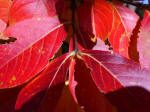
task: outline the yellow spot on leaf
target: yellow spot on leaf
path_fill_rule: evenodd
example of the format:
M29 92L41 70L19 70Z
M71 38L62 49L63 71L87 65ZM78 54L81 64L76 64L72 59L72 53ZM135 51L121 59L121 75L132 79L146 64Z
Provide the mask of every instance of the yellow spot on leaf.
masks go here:
M38 53L41 53L41 49L40 50L39 48Z
M130 32L127 32L126 36L130 37L131 36Z
M5 37L3 31L2 33L1 31L0 36Z
M46 53L44 52L46 51L42 50L42 54Z
M122 36L120 39L120 42L122 42L123 38Z
M128 32L127 33L123 33L121 36L120 41L121 43L125 37L130 37L130 33Z
M8 48L4 48L4 51L8 50L6 49Z
M4 85L3 84L3 82L0 82L0 86Z
M97 39L95 35L95 37L91 37L90 35L90 38L92 42L96 42L96 38Z
M82 59L82 58L78 53L77 58Z
M15 81L16 79L15 75L14 77L13 75L12 80Z
M60 18L58 16L54 16L56 18Z
M46 51L40 49L39 48L38 53L40 53L44 54L45 52Z
M37 18L37 21L41 21L41 18Z
M120 50L121 52L125 50L126 49L122 48Z
M69 80L65 81L65 84L66 86L69 85Z
M9 83L12 83L12 80L10 80Z
M10 81L10 83L11 83L16 80L16 77L14 76L13 75Z

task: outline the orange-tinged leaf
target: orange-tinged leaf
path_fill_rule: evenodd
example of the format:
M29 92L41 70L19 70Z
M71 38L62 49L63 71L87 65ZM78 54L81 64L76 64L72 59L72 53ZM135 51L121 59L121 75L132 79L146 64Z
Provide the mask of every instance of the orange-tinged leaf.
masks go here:
M112 27L112 21L113 23L112 17L113 17L112 13L112 9L111 5L107 2L99 0L95 0L92 4L92 2L87 2L81 3L78 9L77 16L78 14L79 27L80 31L83 36L82 37L86 36L85 37L85 38L94 39L92 38L98 37L102 39L103 40L105 40L108 36Z
M51 110L53 112L55 109L56 104L57 106L57 101L58 101L61 94L62 89L63 91L63 86L65 82L68 69L70 62L70 56L74 54L72 53L68 53L70 54L66 54L60 57L55 60L51 61L45 70L41 73L33 80L27 85L23 88L19 94L17 99L15 108L16 110L21 109L22 105L26 103L33 97L38 93L41 92L45 91L45 96L43 97L41 102L39 102L41 105L41 111L39 112L48 112L45 110ZM56 88L58 89L55 89Z
M27 20L26 20L13 25L9 27L5 30L4 35L4 36L9 37L15 37L18 39L14 42L9 44L1 45L0 46L0 83L2 83L0 87L1 88L5 88L14 86L19 85L29 80L43 69L48 63L50 58L52 58L57 51L61 46L62 45L62 41L65 40L66 34L64 30L63 24L60 24L58 20L55 18L43 18L40 21L35 18Z
M113 47L114 52L116 52L124 56L129 58L128 54L128 50L130 39L130 37L134 28L135 27L138 20L138 15L137 17L136 13L125 7L119 4L114 4L104 1L98 0L96 0L92 2L85 2L81 3L78 9L77 16L78 14L79 37L78 35L80 45L87 49L93 49L91 48L95 46L93 45L92 47L92 42L96 42L96 38L100 38L100 39L104 40L108 38L110 42L112 49ZM91 45L90 47L88 46ZM90 42L91 40L91 44Z
M140 63L143 68L148 68L146 69L150 70L150 50L149 52L150 44L150 13L149 11L145 11L144 19L142 20L142 24L139 35L138 41L138 45L139 57L140 57L139 59Z
M12 1L10 0L0 0L0 19L1 19L5 22L7 23L8 21L9 15L9 11L11 4Z
M2 20L0 18L0 39L1 37L1 33L5 30L6 26L6 23Z
M124 6L117 4L112 4L113 18L112 17L113 21L111 32L108 39L109 39L109 40L114 52L116 52L128 58L129 58L128 51L129 44L130 40L130 37L134 28L135 27L138 20L138 16L132 11Z

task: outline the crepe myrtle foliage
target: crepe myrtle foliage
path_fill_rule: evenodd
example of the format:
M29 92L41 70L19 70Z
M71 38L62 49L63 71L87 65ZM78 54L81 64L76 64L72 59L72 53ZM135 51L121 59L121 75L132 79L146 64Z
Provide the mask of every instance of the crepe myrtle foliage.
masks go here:
M129 0L0 0L0 112L148 112L150 109L150 53L150 10L149 1ZM129 5L136 7L136 12L129 8Z

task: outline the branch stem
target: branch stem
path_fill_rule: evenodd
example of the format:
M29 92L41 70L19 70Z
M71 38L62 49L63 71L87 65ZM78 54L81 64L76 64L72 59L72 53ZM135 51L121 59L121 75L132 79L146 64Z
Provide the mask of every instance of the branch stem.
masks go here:
M72 16L72 23L73 33L73 37L74 41L73 39L74 43L74 49L76 56L78 54L79 48L78 50L77 37L76 31L75 20L75 14L77 6L77 1L76 0L72 0L71 2Z

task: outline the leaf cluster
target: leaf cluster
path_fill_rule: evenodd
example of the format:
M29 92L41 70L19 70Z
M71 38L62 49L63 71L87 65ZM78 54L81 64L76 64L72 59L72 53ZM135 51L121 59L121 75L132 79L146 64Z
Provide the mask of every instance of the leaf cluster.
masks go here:
M135 1L105 0L12 0L0 0L0 102L0 112L84 112L148 112L150 109L150 52L150 16L149 5L135 4ZM144 12L144 16L142 19L133 11L129 8L125 7L123 3L127 3L135 6L139 6Z

